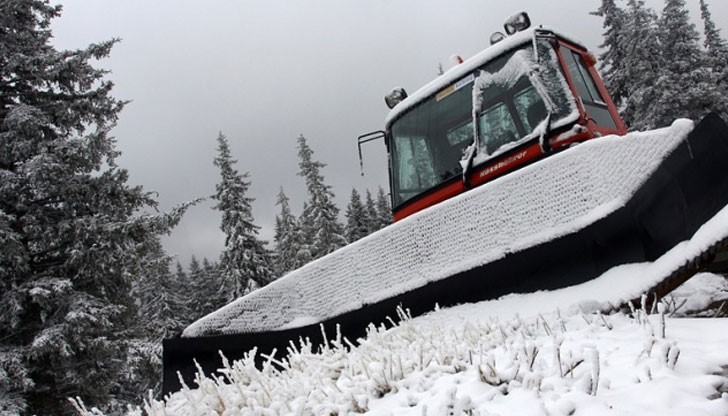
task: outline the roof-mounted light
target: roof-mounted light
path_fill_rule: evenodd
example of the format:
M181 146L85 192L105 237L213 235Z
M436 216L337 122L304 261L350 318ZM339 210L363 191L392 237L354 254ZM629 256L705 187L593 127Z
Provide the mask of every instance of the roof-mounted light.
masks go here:
M496 32L492 34L490 38L490 44L493 45L505 39L505 35L501 32Z
M530 18L526 12L520 12L507 19L504 25L504 29L509 36L529 28L531 24Z
M393 109L397 104L406 99L408 95L404 89L400 87L394 87L390 93L385 96L385 102L390 109Z

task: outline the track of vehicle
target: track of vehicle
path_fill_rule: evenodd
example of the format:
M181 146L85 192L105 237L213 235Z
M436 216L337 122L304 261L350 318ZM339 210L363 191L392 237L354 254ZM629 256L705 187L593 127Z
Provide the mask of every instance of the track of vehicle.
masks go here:
M705 251L700 253L694 257L687 259L683 265L662 279L655 285L648 290L638 296L635 296L628 301L605 310L605 312L611 312L617 310L626 311L630 309L630 304L634 307L641 304L643 298L646 299L648 309L657 301L665 297L696 274L704 272L723 273L728 272L728 264L725 263L725 256L728 255L728 235L716 242Z

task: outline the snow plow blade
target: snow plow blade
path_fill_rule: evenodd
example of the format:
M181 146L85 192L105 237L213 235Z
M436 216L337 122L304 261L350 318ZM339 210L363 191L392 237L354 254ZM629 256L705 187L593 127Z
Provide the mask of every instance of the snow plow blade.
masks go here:
M695 125L682 119L666 129L593 140L557 154L399 222L289 274L275 282L236 301L190 325L180 337L164 340L164 393L180 390L178 371L187 386L192 386L198 365L207 375L222 367L220 351L231 361L256 347L259 354L284 355L291 341L308 338L315 346L324 343L323 331L332 338L339 325L342 335L353 341L365 335L368 324L385 322L400 305L416 316L432 310L435 305L445 306L496 298L506 294L563 288L595 279L617 265L655 261L675 246L689 239L728 204L728 126L714 113ZM649 285L648 290L662 295L711 263L713 255L724 246L722 240Z

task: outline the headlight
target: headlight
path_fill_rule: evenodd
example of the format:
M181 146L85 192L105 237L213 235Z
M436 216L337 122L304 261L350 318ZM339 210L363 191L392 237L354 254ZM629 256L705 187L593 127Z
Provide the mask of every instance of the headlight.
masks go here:
M499 32L496 32L492 34L490 38L490 44L493 45L505 39L505 35L503 33Z
M390 93L385 96L385 102L390 109L394 108L397 104L407 98L408 95L404 89L400 87L395 87Z
M525 12L521 12L514 15L507 19L504 25L504 29L508 35L512 35L518 32L522 31L530 27L531 23L528 14Z

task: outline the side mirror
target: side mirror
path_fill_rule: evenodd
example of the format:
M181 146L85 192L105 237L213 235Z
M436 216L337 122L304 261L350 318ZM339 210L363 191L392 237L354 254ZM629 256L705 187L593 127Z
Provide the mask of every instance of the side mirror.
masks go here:
M364 176L363 163L363 159L362 154L361 145L368 142L381 139L385 139L385 144L387 143L386 138L386 133L383 131L376 131L362 135L357 138L358 150L360 165L361 175Z

